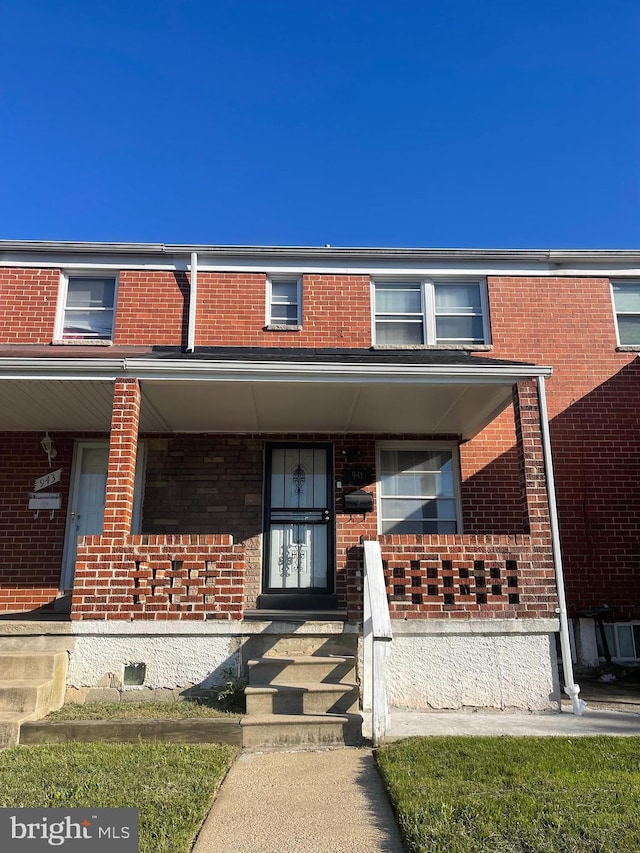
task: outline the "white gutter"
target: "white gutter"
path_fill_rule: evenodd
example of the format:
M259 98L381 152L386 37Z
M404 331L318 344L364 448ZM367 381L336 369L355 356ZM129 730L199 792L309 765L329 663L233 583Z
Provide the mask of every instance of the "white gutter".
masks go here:
M195 380L240 381L278 381L287 379L298 382L361 382L390 381L423 384L480 384L507 386L523 380L551 375L552 368L529 365L498 366L434 365L351 362L228 360L206 359L199 360L139 358L104 359L22 358L0 358L0 379L101 379L130 378L185 381Z
M570 643L560 540L553 467L547 409L544 375L540 374L537 379L538 398L543 452L545 468L554 564L558 599L558 612L560 624L560 642L566 695L570 696L574 715L581 716L586 706L585 702L579 698L580 688L574 681L573 666Z
M197 305L197 286L198 264L198 256L197 252L193 251L190 256L190 281L189 300L188 321L187 342L186 351L192 353L195 349L196 317Z
M568 249L534 248L530 249L462 248L377 247L272 246L111 242L35 240L0 240L0 253L84 253L108 255L181 256L192 253L226 257L258 257L262 259L269 257L304 258L320 257L324 258L393 259L401 258L420 259L510 260L556 263L560 264L573 262L618 263L640 262L639 249Z

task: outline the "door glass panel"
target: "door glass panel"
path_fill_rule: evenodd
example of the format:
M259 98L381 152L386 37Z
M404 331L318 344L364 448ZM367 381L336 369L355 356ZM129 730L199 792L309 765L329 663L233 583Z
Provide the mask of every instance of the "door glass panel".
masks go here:
M102 533L107 475L108 446L83 449L76 504L76 536L95 535Z
M269 586L273 588L290 589L309 589L315 586L326 587L326 525L290 524L272 524L270 534L270 561Z
M270 503L268 510L268 550L267 587L272 590L326 590L327 586L329 527L327 523L328 503L328 461L326 448L302 447L272 448L271 454Z
M273 450L272 457L271 490L271 508L321 508L327 506L327 482L326 451L322 449L305 449L288 448Z

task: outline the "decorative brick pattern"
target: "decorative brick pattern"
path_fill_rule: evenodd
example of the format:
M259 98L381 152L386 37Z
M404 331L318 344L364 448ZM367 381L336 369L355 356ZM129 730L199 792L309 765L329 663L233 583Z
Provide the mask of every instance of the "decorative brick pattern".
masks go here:
M244 608L245 559L243 546L234 545L231 536L201 535L162 535L112 536L105 535L80 538L76 566L76 576L72 604L72 619L169 620L242 619Z
M530 536L386 536L380 538L391 617L407 619L445 618L449 619L554 617L557 604L553 563L549 550L536 546Z

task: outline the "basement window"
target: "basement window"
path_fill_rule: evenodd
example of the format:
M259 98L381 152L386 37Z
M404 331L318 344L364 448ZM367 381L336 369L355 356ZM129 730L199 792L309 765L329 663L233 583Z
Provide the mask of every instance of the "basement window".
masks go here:
M640 622L632 622L630 623L605 623L604 628L610 653L613 659L618 660L636 661L640 660ZM599 656L601 660L605 659L604 649L599 630L596 629L596 639Z

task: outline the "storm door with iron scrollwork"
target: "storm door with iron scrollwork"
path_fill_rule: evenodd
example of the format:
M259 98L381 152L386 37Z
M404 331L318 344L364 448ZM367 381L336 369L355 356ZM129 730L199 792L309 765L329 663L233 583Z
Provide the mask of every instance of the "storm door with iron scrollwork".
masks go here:
M266 587L271 592L299 592L320 593L329 591L329 553L332 512L331 475L327 446L270 446L267 491L267 543Z

